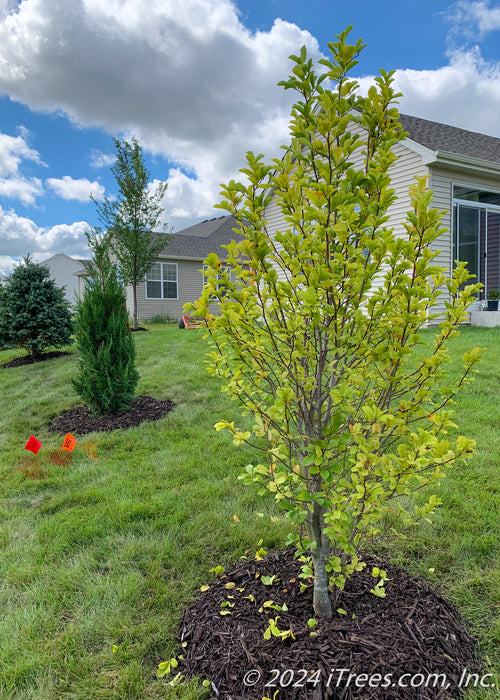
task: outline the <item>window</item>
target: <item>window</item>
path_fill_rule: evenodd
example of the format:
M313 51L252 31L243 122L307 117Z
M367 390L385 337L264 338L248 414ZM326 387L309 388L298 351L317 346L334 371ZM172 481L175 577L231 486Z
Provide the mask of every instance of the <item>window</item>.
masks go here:
M146 299L178 299L178 270L177 263L165 263L155 262L146 275Z
M221 266L221 274L217 275L217 280L222 280L217 285L216 290L225 290L226 286L223 280L223 273L230 274L230 266ZM208 269L208 265L203 265L203 272L206 272ZM227 293L223 293L222 296L225 297ZM205 284L205 278L203 278L203 284Z

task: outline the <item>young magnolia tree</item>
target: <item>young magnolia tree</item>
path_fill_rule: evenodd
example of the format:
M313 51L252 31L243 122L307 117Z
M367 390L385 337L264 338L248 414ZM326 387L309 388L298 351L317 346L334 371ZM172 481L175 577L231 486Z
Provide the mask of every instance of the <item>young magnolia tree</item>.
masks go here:
M115 140L116 162L111 169L117 183L119 191L116 199L106 199L102 202L94 201L105 230L111 234L111 246L119 264L120 274L125 284L131 284L133 295L133 327L135 331L138 327L137 308L137 286L144 278L159 253L166 245L171 238L166 233L166 225L158 225L163 211L161 203L167 188L167 183L160 184L154 192L149 189L149 172L145 165L141 145L133 138L131 142Z
M367 539L409 524L431 513L440 500L432 495L424 506L406 506L411 499L400 498L437 481L454 461L470 456L475 441L462 437L450 439L453 396L469 379L480 351L464 355L464 372L456 384L446 379L447 341L455 335L478 286L466 284L470 276L460 262L449 277L436 263L432 244L442 232L439 213L430 207L432 194L421 179L411 187L411 209L400 232L387 227L389 206L396 200L388 172L395 161L394 146L406 136L398 121L391 75L381 71L365 99L357 95L358 83L348 77L364 45L348 45L348 29L329 45L332 59L321 61L326 71L317 76L304 48L294 60L293 74L281 85L299 94L290 121L291 142L283 158L264 165L263 157L248 153L244 182L231 182L223 188L225 200L220 206L236 216L245 240L227 246L233 276L226 275L216 254L207 257L208 273L203 296L190 309L207 320L212 347L210 369L223 380L224 390L254 417L253 431L243 431L225 420L214 426L231 430L235 444L248 443L259 446L265 457L260 464L246 466L244 480L271 491L295 523L299 546L309 554L314 580L314 610L317 617L330 617L334 599L351 573L364 567L358 556ZM418 328L432 316L432 308L443 290L448 300L431 348L422 348ZM269 234L265 206L272 195L285 223L274 237ZM212 298L220 300L220 315L214 318L208 310ZM223 276L224 290L217 289Z

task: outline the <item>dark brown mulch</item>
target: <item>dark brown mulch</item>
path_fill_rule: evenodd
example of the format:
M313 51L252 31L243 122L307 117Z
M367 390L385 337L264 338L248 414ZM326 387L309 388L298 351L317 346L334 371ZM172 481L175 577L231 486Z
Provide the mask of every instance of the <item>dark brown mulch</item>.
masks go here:
M81 435L96 431L109 431L134 427L146 421L153 421L161 419L171 411L175 406L174 402L167 400L163 400L148 396L137 396L131 401L130 410L122 411L116 414L111 414L100 416L93 416L88 406L77 406L65 412L50 424L50 429L55 432L76 434Z
M327 698L408 699L430 700L461 696L458 684L464 670L479 671L475 643L461 623L457 610L420 579L393 565L381 563L373 557L364 557L368 567L348 582L336 606L346 611L346 616L335 612L331 621L321 621L313 630L319 634L313 637L306 621L313 617L312 586L300 594L300 564L289 551L270 555L261 561L252 560L243 563L225 577L214 582L184 614L179 630L179 643L186 642L177 671L211 681L213 691L219 699L229 700L273 698L276 691L278 700L301 698L320 700ZM387 571L386 598L378 598L369 592L375 581L371 574L374 565ZM276 618L279 630L292 630L296 640L264 639L263 634L272 618ZM269 599L282 606L285 602L289 611L258 611ZM277 575L277 581L271 586L262 584L261 575ZM221 616L220 611L231 611L230 615ZM220 606L225 602L235 606Z
M43 361L71 354L64 351L52 351L50 352L44 353L38 357L34 358L29 355L18 357L10 361L0 365L3 368L24 366Z

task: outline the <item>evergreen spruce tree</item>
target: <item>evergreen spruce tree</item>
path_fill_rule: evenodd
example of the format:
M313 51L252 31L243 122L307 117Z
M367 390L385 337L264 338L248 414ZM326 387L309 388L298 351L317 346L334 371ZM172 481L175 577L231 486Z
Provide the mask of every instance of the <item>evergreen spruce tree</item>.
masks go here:
M133 398L139 377L135 364L135 348L132 335L129 331L124 289L118 275L116 266L110 261L108 239L90 235L89 244L94 253L93 267L88 268L90 274L82 300L78 303L75 334L80 357L78 377L72 381L74 388L95 413L100 415L118 412L127 408Z
M16 346L26 349L33 359L39 359L49 347L58 348L72 343L73 326L69 304L65 298L64 288L59 288L50 277L50 272L47 267L35 262L28 254L4 282L0 291L0 346Z

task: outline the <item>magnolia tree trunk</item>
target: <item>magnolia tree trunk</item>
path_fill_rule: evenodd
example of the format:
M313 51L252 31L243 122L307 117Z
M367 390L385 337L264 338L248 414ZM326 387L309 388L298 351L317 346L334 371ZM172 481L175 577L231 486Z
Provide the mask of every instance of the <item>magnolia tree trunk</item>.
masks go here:
M309 534L311 541L318 543L312 554L314 575L313 598L314 613L317 618L332 618L332 607L329 592L329 586L328 575L325 566L331 553L331 544L329 538L323 534L324 523L323 518L323 508L318 504L314 502L313 511L310 522L308 525Z

